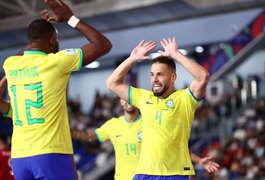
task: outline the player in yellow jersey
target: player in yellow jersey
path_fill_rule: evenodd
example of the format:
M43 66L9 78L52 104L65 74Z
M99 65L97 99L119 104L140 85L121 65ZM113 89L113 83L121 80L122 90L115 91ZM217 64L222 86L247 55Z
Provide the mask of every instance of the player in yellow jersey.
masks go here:
M142 117L142 144L139 162L136 170L136 174L133 180L144 179L150 179L155 180L159 179L168 180L188 180L189 176L195 173L190 157L188 145L189 138L195 111L200 101L204 96L206 87L209 79L209 73L201 66L194 61L183 55L178 49L175 38L164 39L160 42L164 50L158 51L162 55L152 60L151 73L151 77L152 91L133 87L128 85L124 81L127 73L135 62L152 58L146 54L156 47L156 43L152 41L146 42L143 40L133 49L129 57L119 65L107 80L107 84L108 88L131 105L138 107L141 111ZM188 88L176 91L174 85L175 80L177 79L175 61L182 65L194 78Z
M43 179L52 179L56 180L61 179L77 179L72 158L73 151L68 119L66 101L66 89L69 77L72 71L78 71L84 66L90 63L99 57L107 53L111 48L111 43L105 36L81 20L74 16L70 8L61 0L45 0L45 2L55 14L55 18L49 16L48 10L43 10L42 15L46 19L39 19L32 21L28 27L28 47L22 56L12 56L6 59L3 66L4 68L8 86L8 92L12 109L13 128L11 160L14 173L15 179L20 180ZM79 48L67 49L59 51L58 33L54 25L48 21L63 22L69 24L71 27L79 31L89 42Z
M114 180L132 180L139 160L141 146L142 134L142 120L141 115L139 111L136 107L130 105L125 101L121 99L120 102L124 110L124 115L117 118L113 118L109 120L105 123L99 128L94 131L87 131L89 132L72 130L72 137L79 140L89 142L98 140L100 143L110 140L112 143L114 148L116 161L115 168L115 173ZM220 166L214 162L213 158L209 157L201 158L194 154L191 152L191 160L201 166L209 172L216 172Z

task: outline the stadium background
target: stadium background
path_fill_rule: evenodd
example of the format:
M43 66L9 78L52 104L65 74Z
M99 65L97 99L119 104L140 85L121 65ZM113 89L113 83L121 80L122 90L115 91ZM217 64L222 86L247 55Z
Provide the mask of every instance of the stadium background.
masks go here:
M265 177L265 139L264 135L265 109L265 52L264 45L265 13L264 9L265 1L261 0L199 0L195 1L189 0L149 0L141 1L119 0L95 0L85 1L67 0L66 2L72 7L76 16L80 17L104 33L113 42L113 48L110 53L97 61L101 65L96 68L86 68L80 72L74 73L70 79L68 91L70 124L72 128L83 130L98 127L108 119L121 113L121 109L115 96L108 91L105 84L106 78L121 61L128 56L131 49L142 39L158 41L165 37L176 37L179 47L209 70L211 74L211 81L208 87L206 100L198 110L195 118L193 132L191 138L191 148L200 155L214 154L221 165L220 171L215 175L209 175L196 166L197 174L191 179L261 179ZM0 52L1 64L5 58L18 52L27 43L25 28L32 18L38 17L39 10L44 7L41 0L28 1L24 0L18 1L1 0L0 5ZM114 165L113 150L110 143L101 144L95 143L85 143L74 141L76 156L75 156L81 179L111 179ZM84 40L81 36L69 27L62 24L56 24L60 34L60 49L78 47L83 44ZM149 81L149 62L136 65L129 75L128 81L140 87L150 89ZM176 89L185 87L190 81L191 77L184 69L177 65L178 78L176 84ZM2 118L0 131L12 136L12 126L7 119ZM2 65L0 71L3 77Z

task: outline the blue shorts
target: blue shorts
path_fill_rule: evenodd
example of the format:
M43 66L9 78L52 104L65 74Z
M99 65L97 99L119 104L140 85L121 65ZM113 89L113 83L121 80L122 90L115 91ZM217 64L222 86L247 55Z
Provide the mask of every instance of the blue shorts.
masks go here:
M65 180L63 179L71 180L75 180L77 179L72 159L72 155L68 154L42 154L44 155L39 155L23 158L12 158L11 160L12 168L16 180L39 180L37 179L46 180Z
M133 179L134 180L189 180L189 176L183 175L176 175L166 176L150 175L136 174Z

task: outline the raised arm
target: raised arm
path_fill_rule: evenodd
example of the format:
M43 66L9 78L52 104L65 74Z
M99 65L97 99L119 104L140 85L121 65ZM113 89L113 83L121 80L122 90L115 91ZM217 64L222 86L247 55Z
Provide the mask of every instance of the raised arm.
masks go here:
M193 60L182 54L178 49L178 47L175 38L171 38L165 39L165 38L160 42L165 51L157 51L161 54L165 56L169 56L176 60L179 63L193 76L193 79L190 85L190 89L196 99L200 99L204 97L206 89L206 87L210 77L208 71L200 65Z
M143 39L132 51L129 57L120 64L109 77L106 82L107 86L111 91L124 100L128 102L128 95L129 85L124 82L126 76L129 70L132 68L133 64L140 60L151 59L151 57L146 54L156 47L156 43L152 41L146 42Z
M91 130L86 132L86 131L71 130L71 135L73 139L75 139L86 142L92 142L97 140L97 137L95 131Z
M98 58L109 52L112 46L111 42L102 34L92 27L86 23L81 20L80 20L73 15L73 13L69 7L61 0L45 0L46 3L52 10L55 13L56 17L49 17L48 10L46 9L41 12L43 18L47 19L49 21L61 22L65 22L80 32L89 42L81 47L82 48L84 57L83 58L83 63L82 65L84 66L92 62Z

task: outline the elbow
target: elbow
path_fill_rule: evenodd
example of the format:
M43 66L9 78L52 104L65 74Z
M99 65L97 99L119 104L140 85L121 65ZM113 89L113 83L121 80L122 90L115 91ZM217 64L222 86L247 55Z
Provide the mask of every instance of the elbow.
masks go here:
M201 79L201 81L204 83L202 84L207 84L208 83L210 79L210 75L208 71L205 70L202 74Z
M110 40L106 38L104 42L102 44L102 50L104 53L105 54L109 52L112 48L112 44Z
M109 77L106 81L106 85L108 89L112 91L113 87L113 84L110 78Z

